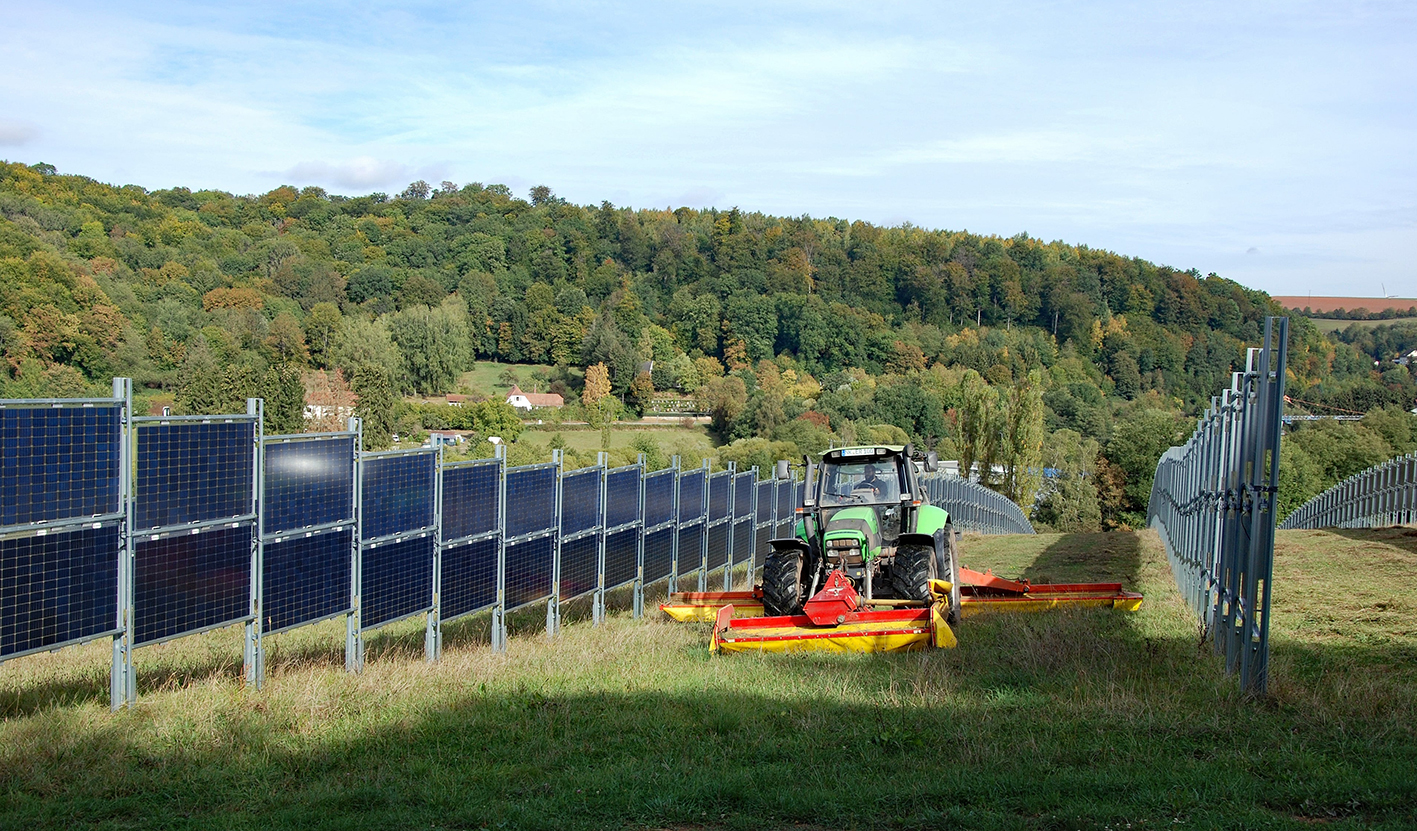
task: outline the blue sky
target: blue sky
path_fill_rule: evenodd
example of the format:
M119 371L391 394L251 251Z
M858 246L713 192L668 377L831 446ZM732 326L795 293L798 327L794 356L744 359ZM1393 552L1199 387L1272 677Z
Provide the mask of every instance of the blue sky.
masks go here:
M0 156L121 183L263 192L282 183L321 185L337 193L396 191L415 179L506 183L519 193L543 183L574 202L656 207L708 206L837 217L1063 240L1229 277L1272 293L1417 294L1417 3L1399 3L748 3L246 4L36 3L0 0Z

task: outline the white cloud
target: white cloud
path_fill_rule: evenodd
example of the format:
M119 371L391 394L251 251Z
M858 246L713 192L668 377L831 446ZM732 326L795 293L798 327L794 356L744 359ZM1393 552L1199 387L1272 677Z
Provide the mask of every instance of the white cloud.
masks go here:
M393 161L368 157L361 157L342 162L304 161L293 166L281 174L299 183L312 182L356 190L367 189L398 184L406 184L413 171L410 166Z
M7 147L20 147L29 143L39 135L38 127L31 123L10 119L0 118L0 146Z

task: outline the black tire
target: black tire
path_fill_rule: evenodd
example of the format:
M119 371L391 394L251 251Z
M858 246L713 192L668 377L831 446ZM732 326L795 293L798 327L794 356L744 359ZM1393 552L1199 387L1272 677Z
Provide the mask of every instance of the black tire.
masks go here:
M802 577L804 569L804 553L798 549L774 549L767 557L764 563L762 588L765 614L769 616L801 614L803 601Z
M950 609L946 618L948 623L952 626L957 625L961 618L961 590L959 578L959 555L958 546L952 525L947 523L944 530L945 539L944 552L945 562L940 570L940 574L945 575L952 585L950 601Z
M903 545L898 548L891 570L891 582L894 592L901 598L925 603L929 603L931 599L929 581L938 577L936 552L930 547L918 545Z

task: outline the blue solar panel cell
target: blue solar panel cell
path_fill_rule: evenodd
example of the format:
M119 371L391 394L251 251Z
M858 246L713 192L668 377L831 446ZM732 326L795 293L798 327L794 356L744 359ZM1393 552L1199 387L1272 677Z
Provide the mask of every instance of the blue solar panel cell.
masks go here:
M721 568L728 563L728 543L730 526L727 522L710 527L708 531L708 541L707 564L711 571Z
M264 449L263 506L264 533L269 535L350 520L354 511L354 491L355 441L352 436L337 436L329 438L293 440L266 444Z
M703 517L704 513L703 502L705 479L703 471L700 469L680 474L679 508L679 517L681 522L688 522Z
M363 538L367 540L416 531L434 525L436 455L430 451L372 457L364 459L361 496L363 531Z
M255 424L250 419L232 422L144 424L138 430L135 526L142 530L250 515L253 511L253 473L255 446Z
M117 584L120 538L117 524L98 529L87 527L81 530L0 541L0 657L54 646L91 637L116 629Z
M756 523L761 524L771 521L774 503L773 481L760 481L756 485L757 492Z
M742 522L733 524L733 564L734 568L747 564L751 567L753 560L753 531L752 524L748 522Z
M497 560L500 542L494 537L478 541L443 548L442 556L441 611L444 620L490 607L496 603Z
M645 583L649 584L668 577L672 568L672 552L676 530L671 527L646 534L644 545L645 549Z
M644 516L645 527L659 526L674 520L675 473L672 469L649 474L645 477Z
M283 541L266 543L264 549L263 598L264 628L270 632L319 620L349 610L351 599L351 560L354 529L347 528L308 536L302 535Z
M506 546L506 607L509 609L547 598L551 595L553 587L554 538L547 536Z
M635 523L640 520L639 494L640 476L641 472L638 467L613 471L607 474L606 488L607 492L606 519L606 527L617 527Z
M750 472L736 474L735 478L734 505L733 514L735 519L750 517L754 483L754 475Z
M709 513L708 517L710 521L718 521L729 517L731 509L730 500L731 474L727 472L721 472L712 475L709 480Z
M687 527L681 526L678 531L679 535L678 564L678 574L682 576L701 570L705 564L705 559L702 547L704 527L701 523Z
M135 546L134 582L135 642L139 645L247 618L250 611L250 577L252 528L249 523L235 527L208 528L198 533L176 533L157 540L144 540Z
M599 524L601 473L600 469L591 469L566 474L562 480L562 506L561 531L563 536L575 534L596 528Z
M443 471L443 507L442 524L444 541L450 541L492 532L497 529L500 465L495 463L446 467Z
M361 624L366 630L432 607L434 538L430 533L367 547L363 550L361 572Z
M507 475L506 536L513 537L556 529L555 504L555 485L556 469L552 467L537 467L537 468L509 470Z
M638 529L631 528L606 536L606 584L608 588L618 587L634 580L638 570Z
M0 450L5 463L0 466L0 527L118 513L121 440L121 410L115 406L92 406L84 407L0 407Z
M593 535L562 544L560 576L560 598L565 602L596 590L599 553L599 541L598 536Z

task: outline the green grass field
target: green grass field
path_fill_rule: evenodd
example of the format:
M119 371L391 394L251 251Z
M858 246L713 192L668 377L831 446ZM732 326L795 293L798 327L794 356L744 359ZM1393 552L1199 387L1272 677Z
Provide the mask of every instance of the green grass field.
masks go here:
M1318 330L1326 334L1346 329L1351 325L1356 324L1362 327L1371 327L1388 324L1417 322L1417 318L1408 317L1383 320L1345 320L1314 318L1309 318Z
M410 624L373 636L367 671L356 677L342 672L342 625L333 623L273 638L268 687L259 693L239 685L239 636L230 629L139 651L141 701L135 710L110 715L106 705L106 651L100 644L0 665L0 827L323 828L730 828L1412 828L1417 815L1417 530L1283 533L1277 546L1271 696L1248 701L1224 674L1174 590L1164 555L1151 533L965 539L964 563L1037 580L1122 579L1148 598L1137 614L1090 611L966 620L956 650L896 656L709 656L705 626L633 620L621 610L600 628L574 621L552 642L539 633L539 612L520 617L507 655L490 653L482 619L450 629L441 663L421 661L422 629Z
M476 362L474 369L459 376L457 387L473 390L497 399L503 399L510 388L501 378L502 374L509 369L516 376L518 384L526 391L532 391L534 373L554 371L554 367L547 365L519 364L508 364L490 361L481 360ZM574 369L579 376L584 370Z

